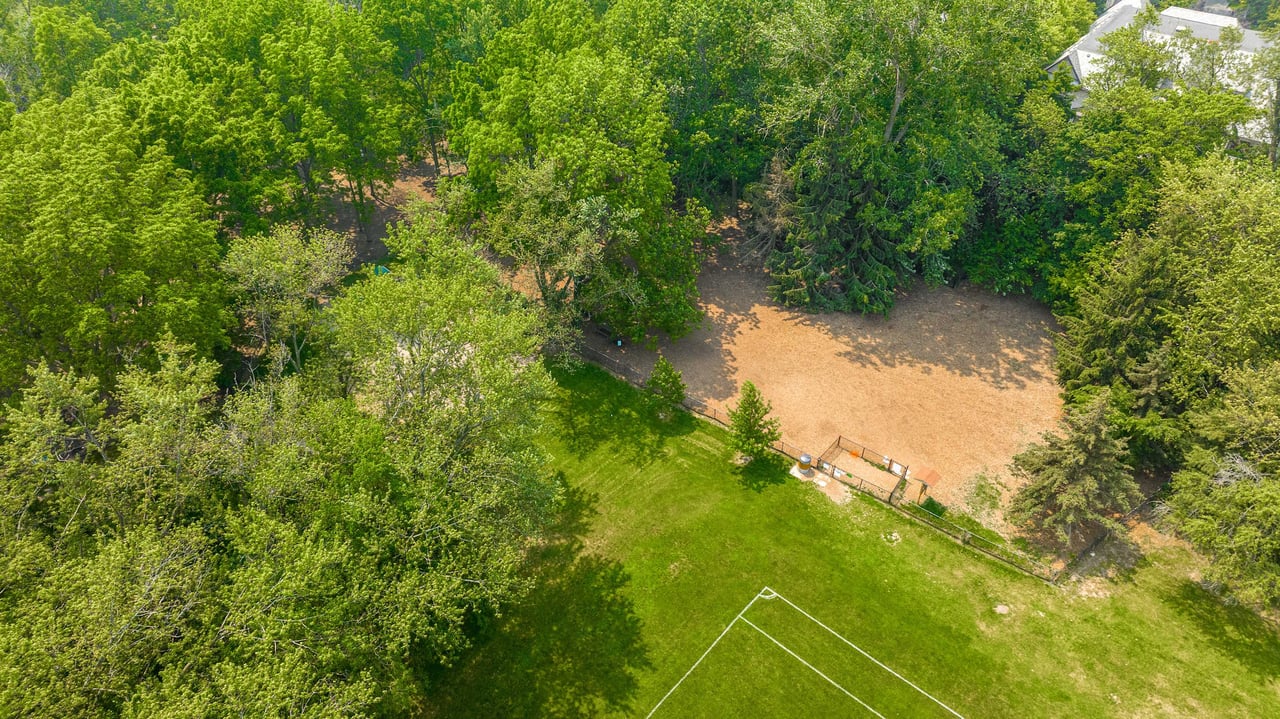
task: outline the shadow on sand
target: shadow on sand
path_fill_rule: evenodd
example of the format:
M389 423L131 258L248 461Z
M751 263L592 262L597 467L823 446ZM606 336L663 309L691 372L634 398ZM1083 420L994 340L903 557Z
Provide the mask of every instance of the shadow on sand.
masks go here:
M346 192L338 192L325 199L330 215L325 227L348 237L354 245L355 253L353 267L383 259L388 251L385 242L388 224L402 219L404 209L412 200L424 200L433 197L441 172L428 158L414 162L406 162L393 182L374 193L368 193L363 216Z
M1051 336L1058 328L1048 311L1028 297L1003 298L971 285L931 288L918 281L905 292L900 292L889 317L855 315L844 313L799 315L799 322L827 334L847 348L840 356L854 363L864 365L919 367L926 370L934 366L962 376L977 377L997 388L1021 388L1046 379L1043 368L1052 366L1053 350Z

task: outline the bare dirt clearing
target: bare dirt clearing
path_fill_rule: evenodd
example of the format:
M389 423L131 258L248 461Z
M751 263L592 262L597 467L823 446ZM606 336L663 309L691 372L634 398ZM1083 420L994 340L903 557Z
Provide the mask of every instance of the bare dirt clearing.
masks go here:
M721 409L732 403L743 380L753 380L773 405L786 440L818 456L841 433L910 466L914 477L932 467L940 476L930 493L946 504L962 504L972 481L977 474L1001 475L1012 456L1054 424L1062 411L1053 366L1052 334L1058 329L1049 311L1028 298L1000 297L975 287L931 288L919 285L900 295L890 317L805 313L780 306L767 298L767 274L741 264L728 246L704 268L699 284L706 319L701 327L678 341L661 343L661 352L683 373L690 395ZM595 348L647 373L658 353L636 346L617 347L594 335L587 340Z
M431 201L434 197L436 183L443 174L429 159L405 163L393 183L380 189L379 193L369 198L372 211L368 222L361 226L355 207L346 196L338 196L333 199L335 215L328 228L347 236L351 240L356 250L354 263L355 267L385 258L388 251L384 241L390 224L403 219L405 208L414 200ZM463 168L459 165L451 168L454 175Z
M698 284L706 317L701 327L679 341L662 343L661 350L683 374L691 396L722 410L734 401L742 381L753 380L773 405L786 441L818 456L841 434L910 466L914 477L935 477L929 493L948 505L964 505L978 473L999 479L1013 455L1054 425L1062 410L1055 379L1052 336L1058 327L1047 309L1026 297L1001 297L972 286L930 288L920 285L900 294L890 317L806 313L783 307L767 298L768 277L755 266L742 263L733 251L740 234L729 222L720 254L705 266ZM358 263L385 257L386 224L401 217L400 208L412 198L431 199L439 172L428 160L406 165L394 184L376 200L376 213L362 232L348 206L337 226L356 241ZM601 337L588 334L587 343L647 374L657 353L630 344L619 349ZM1002 486L1005 497L1018 488L1006 480Z

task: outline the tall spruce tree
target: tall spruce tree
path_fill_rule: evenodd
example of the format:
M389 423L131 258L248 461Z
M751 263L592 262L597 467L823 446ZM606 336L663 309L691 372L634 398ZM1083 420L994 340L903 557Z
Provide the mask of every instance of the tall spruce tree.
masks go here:
M1120 528L1115 516L1130 510L1142 496L1128 466L1126 441L1114 434L1107 417L1111 395L1104 391L1082 409L1070 411L1062 422L1058 433L1045 433L1041 441L1015 457L1011 466L1014 475L1027 483L1015 496L1006 513L1007 518L1015 524L1054 531L1063 542L1070 544L1077 530L1089 524Z

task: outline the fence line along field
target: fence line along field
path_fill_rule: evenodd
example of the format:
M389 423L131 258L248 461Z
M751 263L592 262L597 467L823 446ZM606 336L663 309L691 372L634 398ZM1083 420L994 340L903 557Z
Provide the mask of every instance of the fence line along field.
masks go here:
M935 469L938 480L929 492L947 505L964 501L967 481L980 472L1001 472L1015 453L1054 425L1062 407L1055 376L1052 337L1058 328L1048 310L1024 297L1003 297L972 287L913 288L899 297L890 317L803 313L768 300L768 276L756 267L741 264L733 254L732 232L726 232L726 244L717 258L705 265L698 285L707 319L688 336L658 348L682 372L690 396L721 410L734 402L742 381L751 380L772 403L787 442L818 455L839 435L850 436L912 466L914 476ZM588 344L647 376L658 352L630 344L618 345L589 332Z

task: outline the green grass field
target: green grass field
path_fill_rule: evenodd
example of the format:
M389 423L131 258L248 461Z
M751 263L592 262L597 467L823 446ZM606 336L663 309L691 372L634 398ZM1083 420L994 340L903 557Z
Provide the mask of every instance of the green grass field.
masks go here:
M651 710L652 717L726 716L793 716L797 707L820 709L826 714L873 719L893 716L954 719L959 714L918 685L881 663L802 608L767 588L753 598L703 655Z
M547 444L570 489L556 537L533 554L537 582L526 601L484 629L484 638L454 669L440 674L428 717L540 717L647 716L761 589L770 587L887 666L966 717L1267 717L1280 705L1280 634L1246 609L1224 606L1188 578L1199 560L1176 546L1153 550L1119 580L1103 580L1090 592L1047 585L984 558L864 497L840 507L788 476L782 463L740 470L732 466L725 431L687 415L659 423L636 390L592 367L557 376L561 393L549 407ZM887 717L952 716L780 600L754 603L743 616L835 682L838 688L748 624L738 622L652 716L661 717L874 717L847 696L850 692ZM999 603L1011 608L1004 616L993 611Z

